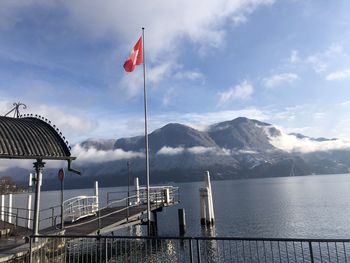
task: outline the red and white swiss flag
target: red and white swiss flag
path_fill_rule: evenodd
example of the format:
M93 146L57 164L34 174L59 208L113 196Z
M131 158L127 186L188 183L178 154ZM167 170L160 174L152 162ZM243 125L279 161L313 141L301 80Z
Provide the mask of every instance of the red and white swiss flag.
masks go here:
M126 61L125 62L123 66L126 72L131 72L135 69L136 65L138 65L142 64L143 60L142 43L142 37L140 37L133 48L130 55Z

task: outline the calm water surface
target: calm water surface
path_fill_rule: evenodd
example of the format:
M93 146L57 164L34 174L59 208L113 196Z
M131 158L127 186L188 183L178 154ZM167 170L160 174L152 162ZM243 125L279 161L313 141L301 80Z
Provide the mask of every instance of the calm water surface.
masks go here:
M215 228L211 230L209 234L220 236L261 237L285 237L326 238L350 238L350 175L332 175L274 178L242 180L212 181L212 186L215 217L216 221ZM186 235L192 236L207 235L209 231L201 228L199 214L199 188L204 186L201 182L175 184L180 187L181 203L163 210L158 216L159 235L178 235L178 229L177 208L184 208L186 213L187 229ZM59 191L42 192L42 208L48 207L59 204ZM94 189L69 190L65 191L65 199L79 195L92 195ZM106 192L111 191L127 190L126 187L100 188L100 197L102 202L106 203ZM25 201L25 195L19 195L14 197L14 207L24 207Z

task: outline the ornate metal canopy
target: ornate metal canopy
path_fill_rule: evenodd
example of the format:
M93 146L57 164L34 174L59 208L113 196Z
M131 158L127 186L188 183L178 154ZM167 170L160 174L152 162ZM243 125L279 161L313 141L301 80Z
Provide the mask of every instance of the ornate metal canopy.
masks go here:
M17 159L30 159L43 160L47 159L56 160L66 160L70 163L76 157L71 157L70 148L62 135L55 126L51 126L49 121L40 116L34 117L13 118L0 116L0 158Z

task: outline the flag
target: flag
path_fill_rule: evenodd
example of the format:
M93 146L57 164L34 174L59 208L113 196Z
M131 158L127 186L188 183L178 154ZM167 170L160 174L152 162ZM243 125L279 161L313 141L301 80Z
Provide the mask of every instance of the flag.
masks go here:
M133 48L130 55L123 65L125 71L127 72L131 72L135 69L136 65L138 65L142 64L143 60L142 41L142 37L140 37Z

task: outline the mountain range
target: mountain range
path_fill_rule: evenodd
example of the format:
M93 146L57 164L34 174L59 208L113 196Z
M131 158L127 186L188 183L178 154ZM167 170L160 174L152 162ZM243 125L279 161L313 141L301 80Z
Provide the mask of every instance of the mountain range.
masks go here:
M314 174L331 174L348 173L350 168L350 144L339 139L315 138L295 133L287 134L280 129L270 124L256 120L240 117L235 119L211 125L204 132L188 126L176 123L170 123L156 130L149 134L150 177L152 183L160 183L202 180L204 170L209 170L213 179L230 179L287 176L298 176ZM89 139L73 147L73 153L78 157L74 164L75 168L82 171L83 176L71 175L66 176L67 182L70 188L91 187L94 180L99 180L101 186L123 185L127 184L128 176L127 161L130 161L131 177L138 176L143 184L145 180L145 161L144 154L145 148L144 135L135 137L114 139ZM48 189L56 188L58 184L56 179L57 169L46 169L46 180L43 185ZM103 157L98 159L98 155Z

